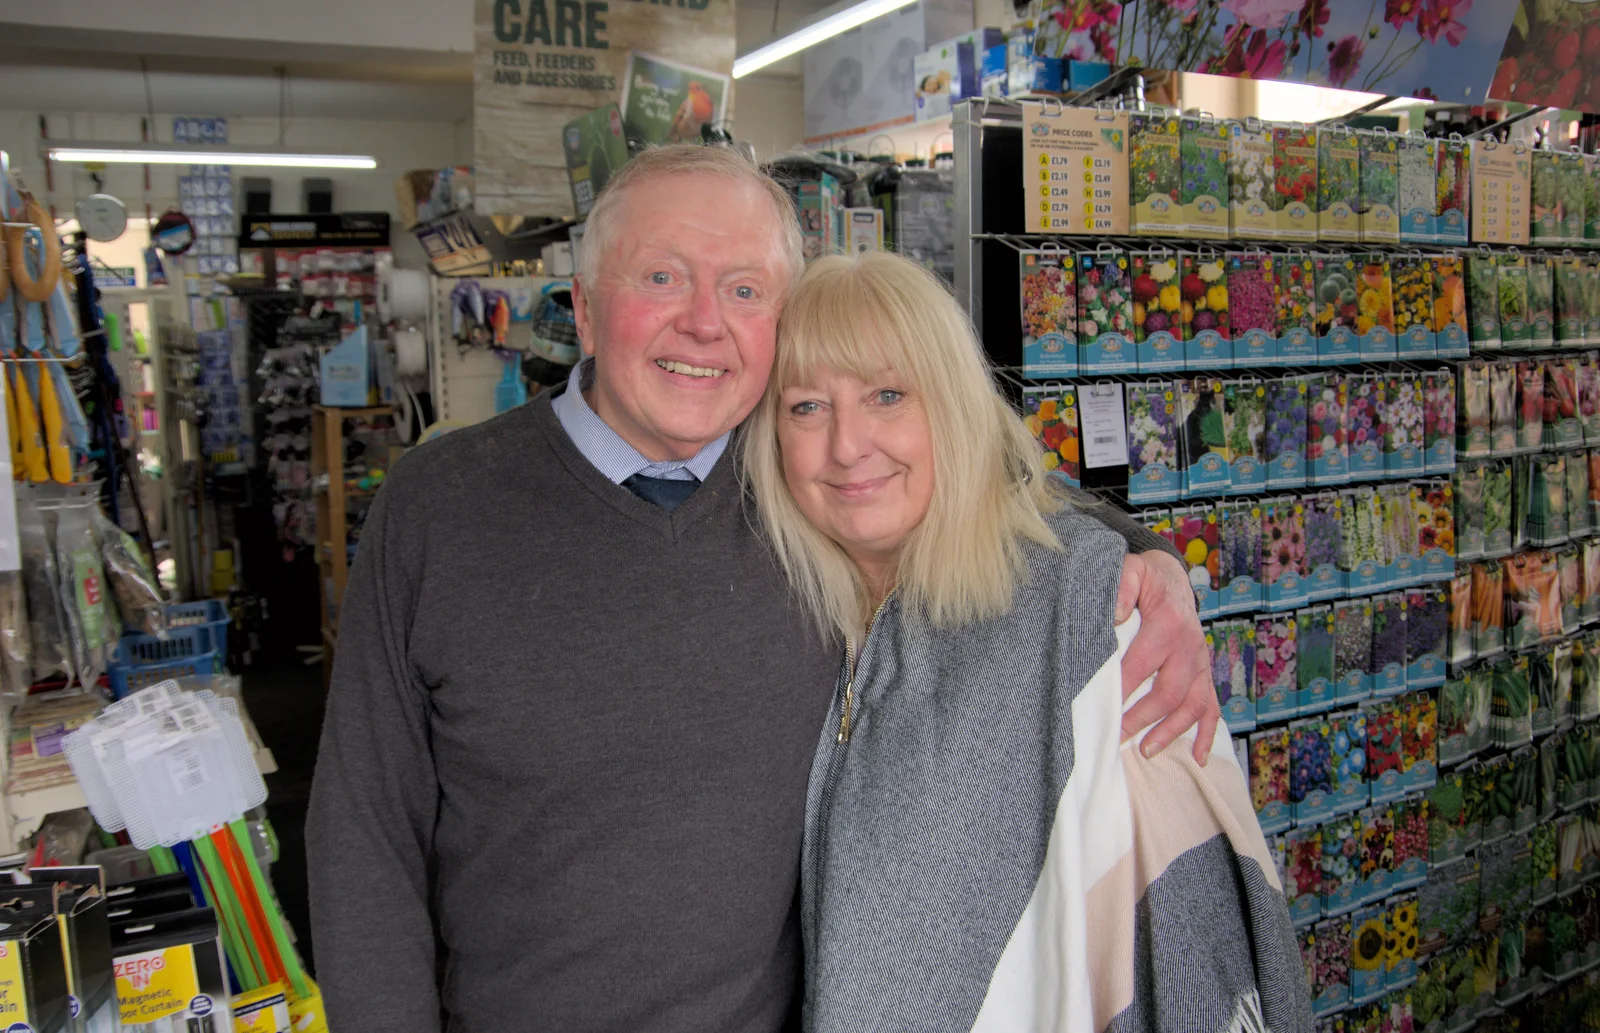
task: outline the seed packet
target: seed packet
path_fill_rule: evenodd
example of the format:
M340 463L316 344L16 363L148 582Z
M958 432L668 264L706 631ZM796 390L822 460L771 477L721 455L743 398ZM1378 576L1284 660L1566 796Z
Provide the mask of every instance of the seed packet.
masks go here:
M1230 236L1236 239L1271 239L1279 236L1278 219L1279 198L1275 186L1275 166L1272 128L1252 116L1242 121L1230 121L1224 125L1228 134L1229 216Z
M1314 242L1318 237L1318 219L1317 212L1319 129L1314 125L1291 123L1275 125L1272 130L1279 239L1302 242Z
M1525 962L1527 943L1525 915L1502 922L1498 931L1499 957L1496 988L1494 998L1496 1004L1504 1009L1518 1002L1534 990L1533 977L1526 967Z
M1444 765L1458 763L1470 755L1475 721L1479 719L1475 709L1476 699L1468 679L1463 675L1458 675L1441 686L1439 697L1439 742L1438 746L1439 764Z
M1334 706L1334 621L1331 607L1322 605L1296 611L1297 639L1299 654L1297 666L1298 713L1311 714L1330 709Z
M1532 703L1526 655L1503 659L1492 667L1493 676L1490 717L1491 737L1495 745L1508 750L1532 741Z
M1256 722L1254 691L1255 659L1254 624L1249 621L1219 621L1210 626L1206 636L1212 659L1212 673L1223 718L1231 735L1255 730Z
M1576 809L1587 803L1590 795L1589 790L1594 775L1592 762L1593 756L1592 729L1586 725L1580 725L1564 737L1561 743L1562 750L1558 768L1557 802L1564 809Z
M1583 293L1585 288L1582 259L1570 251L1566 251L1552 261L1554 317L1553 333L1554 343L1580 348L1586 341L1586 308Z
M1294 828L1286 834L1286 848L1284 890L1292 921L1296 927L1319 920L1322 915L1321 882L1322 837L1320 828L1314 825Z
M1230 494L1247 494L1262 491L1266 485L1265 446L1266 390L1262 382L1252 379L1225 381L1224 386L1224 417L1228 451L1231 458Z
M1575 634L1581 627L1580 611L1582 603L1582 564L1578 546L1570 544L1555 551L1554 555L1557 568L1561 607L1561 617L1562 633L1568 635Z
M1431 693L1424 691L1413 691L1402 697L1398 708L1402 716L1402 782L1406 793L1411 794L1430 788L1437 781L1438 767L1437 737L1438 723L1438 706Z
M1583 427L1585 444L1600 444L1600 365L1593 354L1585 353L1578 360L1578 390L1580 421Z
M1360 314L1358 289L1359 278L1354 257L1342 252L1317 254L1312 260L1316 286L1316 304L1314 320L1317 336L1317 355L1323 363L1344 363L1361 360L1361 340L1357 326ZM1279 348L1280 358L1285 357L1284 338L1280 336Z
M1534 878L1531 898L1536 906L1545 904L1556 898L1558 867L1557 863L1555 825L1542 823L1534 828L1530 837Z
M1261 508L1253 502L1221 505L1217 510L1219 529L1219 581L1221 585L1221 607L1224 613L1250 613L1260 607L1264 600L1261 578L1262 540Z
M1385 803L1403 796L1404 791L1401 766L1402 734L1402 719L1395 699L1368 701L1361 706L1366 728L1366 775L1372 804Z
M1179 257L1169 250L1160 249L1148 252L1134 252L1129 256L1132 272L1131 285L1133 338L1139 372L1154 372L1184 369L1182 309L1178 275Z
M1456 380L1454 373L1447 367L1423 373L1424 439L1424 467L1427 473L1450 474L1455 468L1455 446L1457 437Z
M1507 647L1521 649L1558 638L1562 633L1559 592L1559 572L1552 555L1542 552L1514 554L1505 561L1507 611L1510 616L1507 632Z
M1267 488L1298 488L1306 485L1307 379L1290 377L1266 382L1266 405L1264 438Z
M1308 396L1308 419L1306 461L1307 467L1307 483L1314 485L1339 485L1349 481L1349 468L1345 421L1347 400L1345 376L1332 373L1311 374L1307 379Z
M1217 587L1220 558L1218 546L1218 526L1215 512L1209 505L1173 508L1174 544L1187 567L1189 582L1195 593L1198 612L1203 619L1217 616L1220 612Z
M1460 420L1458 424L1457 454L1461 459L1491 455L1490 368L1481 359L1457 365L1456 383L1458 387Z
M1600 540L1589 538L1580 545L1580 560L1582 567L1582 600L1579 613L1581 619L1585 624L1600 618Z
M1323 823L1322 848L1322 881L1324 914L1344 914L1360 905L1363 891L1360 873L1361 849L1361 823L1358 813L1350 812Z
M1502 841L1511 834L1516 812L1513 763L1511 753L1501 753L1483 760L1478 771L1480 784L1484 793L1483 845ZM1487 865L1488 854L1480 850L1479 856Z
M1565 456L1567 516L1566 520L1569 536L1573 538L1587 537L1594 530L1590 512L1589 499L1591 494L1589 465L1583 453L1573 453Z
M1311 991L1313 1016L1333 1015L1344 1010L1350 1006L1350 922L1348 917L1323 920L1313 927L1311 940L1313 964L1307 968L1312 975Z
M1380 487L1377 492L1382 505L1384 550L1388 573L1386 581L1392 587L1408 587L1416 582L1420 572L1418 545L1420 538L1410 486L1405 484L1393 484Z
M1362 361L1384 361L1396 359L1398 354L1395 332L1394 304L1389 259L1384 252L1371 252L1364 255L1357 255L1354 260L1358 266L1356 330L1359 338L1359 348Z
M1357 480L1383 476L1385 471L1384 454L1384 400L1385 382L1381 374L1351 375L1346 378L1346 428L1348 463L1351 480Z
M1465 244L1468 239L1470 211L1469 187L1470 177L1470 150L1468 142L1459 134L1452 133L1448 137L1437 142L1438 161L1436 186L1438 203L1436 209L1436 234L1440 244Z
M1520 360L1515 363L1517 379L1516 418L1516 447L1519 452L1537 451L1542 447L1543 431L1544 365L1539 359Z
M1271 257L1276 277L1276 311L1275 324L1276 336L1272 353L1278 361L1314 361L1319 353L1319 342L1316 322L1318 283L1315 263L1310 255L1303 251L1292 250L1286 254ZM1236 332L1235 343L1236 365L1245 356ZM1353 348L1349 361L1355 361Z
M1405 689L1405 666L1406 620L1405 597L1402 591L1373 596L1373 639L1368 671L1372 679L1374 697L1394 696Z
M1076 406L1076 389L1068 385L1026 386L1023 392L1024 422L1040 445L1044 467L1050 476L1072 486L1081 484L1080 435Z
M1529 231L1530 242L1537 245L1564 244L1570 242L1565 223L1557 153L1550 150L1536 149L1531 152L1530 201L1532 210Z
M1162 381L1127 384L1127 422L1129 457L1129 501L1135 504L1176 500L1180 496L1178 423L1176 397L1171 383Z
M1452 671L1474 659L1471 613L1471 574L1469 568L1459 568L1456 576L1451 580L1449 589L1450 603L1449 644L1448 662Z
M1418 252L1392 255L1390 261L1393 301L1393 331L1395 335L1398 357L1402 359L1431 358L1436 357L1436 339L1432 327L1434 315L1434 261Z
M1229 332L1233 347L1234 366L1255 366L1271 364L1278 360L1277 323L1279 304L1277 297L1277 274L1274 257L1263 252L1248 252L1226 256L1226 280Z
M1577 359L1572 356L1556 356L1543 362L1543 386L1542 443L1546 446L1565 448L1582 445L1584 441L1584 427L1579 415L1577 378L1578 374Z
M1466 291L1462 259L1452 251L1442 255L1432 256L1434 293L1431 327L1435 335L1437 356L1441 358L1465 358L1469 353Z
M1396 876L1392 889L1397 890L1413 889L1422 885L1426 879L1428 867L1428 806L1424 795L1415 794L1393 802L1390 806L1394 827L1394 865Z
M1347 599L1334 603L1333 608L1335 630L1334 659L1335 698L1338 703L1360 701L1371 695L1371 676L1368 670L1370 659L1373 629L1373 612L1369 601L1364 599Z
M1466 274L1465 282L1470 346L1475 351L1499 350L1503 347L1500 322L1500 306L1498 280L1498 257L1485 246L1480 245L1478 249L1467 254L1464 259Z
M1359 239L1358 209L1360 202L1360 153L1358 140L1354 132L1342 124L1322 128L1318 142L1317 197L1318 240L1354 241Z
M1440 479L1414 482L1411 489L1418 534L1418 549L1420 560L1420 580L1425 583L1435 583L1447 581L1454 576L1456 567L1453 489L1448 480Z
M1291 615L1259 618L1256 622L1256 693L1258 722L1293 716L1297 705L1297 678L1296 627Z
M1527 257L1512 248L1497 256L1496 264L1500 327L1500 337L1504 346L1510 348L1527 347L1530 337Z
M1231 484L1231 459L1227 450L1222 380L1205 377L1178 380L1179 391L1181 489L1184 497L1201 497L1226 494Z
M1600 449L1589 450L1587 457L1587 463L1589 470L1590 491L1589 496L1590 520L1591 526L1600 525Z
M1443 773L1438 783L1426 795L1429 819L1429 861L1432 866L1444 865L1465 855L1469 813L1467 801L1465 772L1471 771L1465 767ZM1426 908L1424 914L1433 914Z
M1518 449L1518 390L1517 363L1513 360L1506 359L1489 364L1490 392L1490 437L1491 453L1498 456L1515 454Z
M1407 593L1406 646L1406 685L1410 688L1437 686L1444 682L1448 646L1449 597L1447 593L1434 588L1413 591Z
M1131 337L1133 317L1127 254L1103 243L1096 251L1079 254L1077 276L1078 310L1079 372L1088 376L1133 372L1137 364Z
M1585 155L1575 149L1566 152L1557 152L1557 163L1559 178L1558 187L1562 202L1563 233L1568 244L1583 244L1588 217L1587 208L1588 176Z
M1600 260L1593 255L1586 255L1584 259L1584 296L1586 321L1585 326L1585 344L1590 347L1600 346Z
M1051 249L1023 251L1020 256L1023 341L1023 374L1025 378L1073 377L1078 374L1077 336L1078 331L1074 257L1070 252Z
M1398 243L1400 239L1399 193L1396 136L1381 128L1356 132L1359 154L1359 173L1358 230L1361 241L1373 243Z
M1228 168L1229 129L1208 115L1183 116L1180 131L1181 172L1179 200L1183 210L1183 236L1224 240L1228 238L1230 186Z
M1526 346L1532 348L1551 348L1554 343L1553 332L1554 324L1553 271L1549 256L1542 252L1533 252L1525 256L1528 281L1527 301L1528 307L1528 336Z
M1505 649L1504 614L1504 569L1499 561L1490 561L1473 564L1471 569L1473 598L1472 611L1474 655L1480 659L1496 655Z
M1525 479L1518 478L1528 485L1521 510L1523 532L1521 539L1523 543L1537 546L1556 545L1566 542L1565 457L1559 454L1541 454L1517 460L1528 472Z
M1405 243L1434 244L1437 238L1437 143L1418 132L1414 131L1397 138L1398 213L1400 221L1400 239Z
M1475 859L1465 864L1440 866L1435 862L1418 894L1419 914L1418 951L1427 954L1464 945L1477 934L1481 870Z
M1296 824L1313 824L1334 814L1335 777L1332 756L1332 727L1324 718L1303 718L1290 723L1289 797Z
M1415 893L1401 893L1386 902L1386 924L1385 977L1388 993L1381 1003L1389 1007L1390 1029L1412 1028L1412 993L1402 989L1417 981L1418 901Z
M1501 460L1485 464L1485 495L1484 522L1485 556L1504 555L1511 550L1512 495L1513 475L1511 460Z
M1306 604L1309 591L1303 505L1294 498L1282 497L1270 501L1262 507L1262 582L1265 592L1265 605L1270 610L1290 609Z
M1352 594L1360 594L1384 587L1387 575L1383 546L1383 516L1382 507L1375 491L1370 488L1356 488L1340 494L1340 524L1341 536L1340 569L1344 571L1347 591Z
M1287 726L1256 731L1249 736L1250 750L1250 783L1253 805L1263 831L1269 833L1288 828L1292 824L1289 803L1289 753L1290 733Z
M1375 1000L1384 993L1385 953L1387 934L1385 909L1381 903L1370 903L1351 913L1350 924L1352 930L1350 950L1351 962L1351 1005L1361 1005ZM1365 852L1362 862L1363 869L1375 861L1366 859ZM1364 829L1364 835L1371 839L1374 835L1372 829ZM1370 897L1370 891L1363 893L1364 899L1379 899ZM1381 881L1387 886L1386 875Z
M1556 723L1555 710L1555 676L1551 649L1536 650L1528 655L1528 665L1532 715L1531 722L1534 736L1546 736L1553 731Z
M1225 257L1207 249L1197 254L1182 254L1180 290L1182 302L1182 320L1186 365L1192 369L1210 369L1225 368L1234 364L1230 337L1229 300Z
M1342 540L1340 524L1340 505L1338 496L1330 492L1304 499L1302 504L1308 590L1308 599L1313 602L1342 598L1346 592L1345 578L1340 568Z
M1458 466L1452 478L1452 496L1456 537L1456 557L1458 561L1467 561L1479 558L1484 554L1484 512L1485 472L1483 463L1466 463Z
M1392 478L1405 477L1421 473L1424 467L1424 420L1420 380L1413 374L1401 373L1388 376L1385 385L1383 416L1384 438L1383 452L1385 473Z
M1132 211L1131 230L1135 235L1178 236L1183 221L1179 193L1181 175L1180 144L1180 120L1176 114L1168 114L1158 106L1146 111L1129 114L1129 155Z

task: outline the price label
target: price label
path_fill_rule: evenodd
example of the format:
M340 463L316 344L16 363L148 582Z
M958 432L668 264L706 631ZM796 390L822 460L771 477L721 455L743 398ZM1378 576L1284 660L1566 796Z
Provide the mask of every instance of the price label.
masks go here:
M1097 468L1128 465L1128 456L1122 385L1117 384L1099 383L1080 388L1079 404L1086 467Z
M1471 192L1474 198L1470 226L1472 240L1479 242L1522 245L1528 243L1530 234L1528 199L1531 174L1531 159L1527 149L1519 145L1507 145L1491 141L1472 141L1470 163Z
M1093 108L1067 108L1039 103L1024 103L1024 184L1026 232L1080 235L1123 235L1129 232L1128 210L1127 113Z

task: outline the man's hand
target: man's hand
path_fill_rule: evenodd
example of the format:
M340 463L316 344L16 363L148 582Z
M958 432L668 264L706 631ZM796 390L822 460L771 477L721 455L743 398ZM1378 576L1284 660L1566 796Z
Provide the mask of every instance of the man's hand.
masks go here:
M1143 621L1122 662L1124 697L1136 690L1153 672L1156 676L1153 690L1125 713L1122 720L1123 740L1161 719L1140 745L1147 758L1161 751L1188 728L1197 726L1193 756L1204 766L1221 716L1210 671L1209 654L1198 618L1194 595L1181 562L1165 552L1154 551L1126 556L1116 603L1115 622L1121 624L1137 609Z

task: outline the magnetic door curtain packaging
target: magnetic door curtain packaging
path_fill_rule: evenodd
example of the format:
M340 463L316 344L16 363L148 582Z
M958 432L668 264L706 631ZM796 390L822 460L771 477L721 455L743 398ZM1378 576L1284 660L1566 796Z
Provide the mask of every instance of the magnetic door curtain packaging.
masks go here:
M33 868L28 871L35 885L49 885L55 888L55 907L62 938L72 1028L87 1033L109 1033L116 1025L109 913L103 881L103 869L97 866Z
M1531 161L1528 148L1523 143L1501 144L1492 140L1473 140L1471 144L1470 176L1471 218L1471 238L1473 242L1526 245L1530 238Z
M1183 213L1179 202L1181 174L1180 119L1155 106L1149 112L1131 114L1128 125L1131 219L1132 232L1139 235L1170 236L1180 235L1183 224Z
M112 942L116 988L123 1026L140 1026L145 1033L228 1033L231 1026L225 970L215 914L209 907L113 925Z
M1121 236L1129 233L1128 114L1106 108L1072 108L1053 103L1024 103L1024 187L1026 232Z
M22 1028L47 1033L64 1030L69 1020L67 980L61 930L54 909L54 887L4 886L0 886L0 1019L10 1029Z
M1075 255L1052 247L1048 249L1023 251L1020 256L1023 351L1023 374L1030 379L1076 376L1079 368Z

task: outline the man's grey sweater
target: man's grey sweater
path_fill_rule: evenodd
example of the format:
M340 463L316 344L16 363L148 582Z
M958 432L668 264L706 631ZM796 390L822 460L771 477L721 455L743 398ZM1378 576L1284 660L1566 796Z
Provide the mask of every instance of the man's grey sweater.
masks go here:
M438 1031L443 1013L451 1030L700 1031L771 1033L794 1023L801 963L795 905L808 773L840 658L796 605L742 502L729 450L691 499L668 514L604 479L579 453L554 417L547 392L517 410L413 450L395 469L372 508L344 601L334 672L307 829L317 967L332 1027L340 1033ZM1165 544L1108 506L1095 512L1140 550Z

